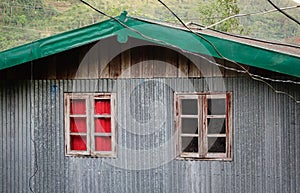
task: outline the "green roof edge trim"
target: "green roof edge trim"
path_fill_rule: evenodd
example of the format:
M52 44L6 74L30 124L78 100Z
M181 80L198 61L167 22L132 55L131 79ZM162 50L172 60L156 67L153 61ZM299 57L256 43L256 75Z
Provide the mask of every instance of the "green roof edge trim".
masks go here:
M186 30L150 22L130 17L125 17L124 14L116 18L131 29L125 28L116 21L111 19L95 24L49 37L24 45L0 52L0 70L15 66L27 62L61 52L109 37L117 35L120 42L126 41L128 36L149 41L163 45L174 47L190 52L214 56L220 58L214 49L208 43L198 36ZM229 59L243 64L268 70L293 76L300 77L300 56L291 55L284 53L271 50L213 36L199 33L202 36L211 42L219 51L222 55Z

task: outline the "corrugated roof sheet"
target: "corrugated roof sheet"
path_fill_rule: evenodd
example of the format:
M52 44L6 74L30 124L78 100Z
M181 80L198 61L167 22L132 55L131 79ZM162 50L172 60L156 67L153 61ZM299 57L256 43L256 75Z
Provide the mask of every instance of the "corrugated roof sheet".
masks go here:
M128 36L154 42L160 44L179 48L186 51L201 54L210 55L218 58L222 58L210 44L198 35L200 35L212 43L219 52L225 57L239 63L289 75L297 77L300 77L300 48L281 45L276 45L258 41L242 38L234 37L213 31L207 30L193 33L183 28L172 26L165 24L126 16L126 11L122 15L113 20L112 19L82 28L70 31L7 50L0 53L0 70L18 65L27 62L54 54L61 52L112 36L118 36L119 42L126 42ZM121 21L124 25L117 22L117 20Z

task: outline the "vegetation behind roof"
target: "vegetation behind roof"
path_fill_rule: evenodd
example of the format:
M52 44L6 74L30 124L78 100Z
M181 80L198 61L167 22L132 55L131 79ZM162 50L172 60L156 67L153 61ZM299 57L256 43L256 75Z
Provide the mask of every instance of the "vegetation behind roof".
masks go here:
M124 14L116 18L121 21L131 29L126 28L114 20L108 20L89 26L46 38L8 50L0 52L0 69L4 69L37 59L64 51L112 36L117 36L120 42L126 41L128 36L149 41L168 46L173 46L187 51L211 56L221 58L221 57L209 43L199 36L184 29L144 20L128 17ZM300 77L300 49L275 45L271 46L267 43L260 42L253 40L246 40L242 38L233 38L229 36L208 30L204 32L196 32L213 44L222 55L229 59L239 63L289 75Z

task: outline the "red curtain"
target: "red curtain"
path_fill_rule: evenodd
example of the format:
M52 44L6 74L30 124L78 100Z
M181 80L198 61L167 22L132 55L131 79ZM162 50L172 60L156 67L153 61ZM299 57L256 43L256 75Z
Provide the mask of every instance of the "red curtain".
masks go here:
M95 100L95 114L111 114L110 105L110 100L105 100L107 99L103 100L103 99L101 100Z
M85 150L87 150L86 143L86 137L84 136L71 136L71 150L87 151Z
M71 117L70 120L70 131L73 132L81 132L85 133L87 132L86 123L86 118L78 117Z
M70 106L71 110L70 108L70 113L71 115L78 114L86 114L86 107L85 100L83 99L72 99L71 102Z
M102 137L103 136L99 137L95 137L95 150L98 151L110 151L112 150L111 143L111 137L106 136Z
M98 133L111 133L111 119L109 118L95 118L95 132Z

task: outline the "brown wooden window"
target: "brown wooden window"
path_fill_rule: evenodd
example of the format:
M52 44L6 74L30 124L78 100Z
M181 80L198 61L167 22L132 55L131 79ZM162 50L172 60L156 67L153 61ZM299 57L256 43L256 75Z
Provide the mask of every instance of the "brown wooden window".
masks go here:
M66 155L84 155L88 156L111 157L116 156L116 133L115 122L116 118L115 105L115 93L65 93L65 139Z
M231 160L233 156L232 153L232 137L231 114L231 93L196 93L191 94L185 93L175 93L175 113L177 137L176 144L177 155L181 158L196 158L203 159L226 160Z

